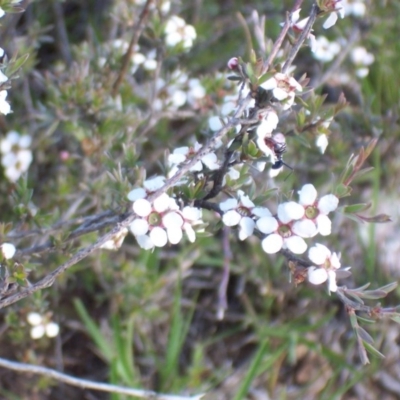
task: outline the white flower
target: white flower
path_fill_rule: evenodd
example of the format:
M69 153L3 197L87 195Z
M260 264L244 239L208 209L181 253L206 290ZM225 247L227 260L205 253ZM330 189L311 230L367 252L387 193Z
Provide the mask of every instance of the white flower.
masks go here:
M6 90L1 90L0 93L0 113L4 114L5 115L9 114L11 112L11 108L9 103L6 100L7 94L8 94Z
M27 315L27 320L32 327L30 333L32 339L39 339L45 335L50 338L57 336L59 332L59 325L55 323L50 321L48 316L43 316L36 312L32 312Z
M185 50L191 48L196 37L196 32L193 26L189 25L181 18L177 16L172 16L167 22L164 30L165 36L165 41L168 47L174 47L179 44L181 44Z
M138 188L131 191L128 195L128 199L134 202L132 206L135 213L138 217L130 224L129 228L141 247L148 250L157 247L162 247L168 243L175 244L181 242L183 230L185 231L190 241L194 243L195 237L195 233L193 226L204 223L201 219L201 210L196 208L187 206L181 212L175 200L165 193L162 194L152 202L147 199L148 193L143 188ZM156 183L154 178L150 184L146 181L148 186L153 188L158 186L161 182Z
M324 154L328 145L329 144L327 135L325 134L321 134L317 136L316 141L315 143L317 147L319 147L321 154Z
M273 254L284 248L288 248L293 253L298 254L302 254L307 250L307 245L303 238L295 234L292 229L293 221L301 219L304 214L304 208L300 205L292 201L290 202L283 203L278 206L277 217L265 216L257 220L256 225L261 232L268 235L262 241L262 248L266 253Z
M162 247L166 245L168 241L172 244L178 244L182 237L182 229L184 221L181 215L175 210L179 209L174 199L169 197L165 192L151 203L145 198L138 199L133 202L133 210L140 218L135 219L131 224L129 228L136 237L140 246L146 249L151 249L155 247Z
M13 182L17 181L21 175L23 173L27 171L32 161L32 153L30 149L31 139L28 135L21 135L14 131L10 131L5 138L0 141L0 152L2 156L1 162L5 170L5 174L8 179Z
M309 282L315 285L318 285L328 280L328 288L329 292L333 292L337 291L336 276L336 271L341 267L340 260L340 254L332 253L326 246L317 243L316 245L309 249L308 256L310 260L315 266L309 267L307 271L308 277Z
M290 108L293 105L296 92L302 92L302 87L294 78L282 73L276 73L275 75L260 85L263 89L268 90L272 90L273 96L279 101L283 102L283 109L286 110Z
M316 40L315 46L312 50L314 57L318 60L322 62L329 62L333 60L335 56L339 54L341 47L338 42L330 42L327 38L323 36L319 36Z
M1 18L5 15L5 11L0 7L0 18Z
M298 193L299 195L299 202L304 208L304 219L293 226L294 231L301 236L306 237L312 237L319 233L324 236L330 235L331 231L331 222L327 215L337 208L339 200L335 195L331 194L326 195L317 201L317 192L315 188L312 184L305 184ZM315 231L312 231L311 222L314 226ZM308 221L307 224L303 221Z
M177 167L181 164L190 159L200 150L202 146L196 141L195 146L191 147L186 146L175 149L172 154L170 154L168 158L169 164L172 168L169 174L170 177L174 176L179 168ZM209 170L215 170L220 168L216 154L211 152L202 157L199 161L190 168L190 171L198 172L202 171L205 165Z
M342 2L342 0L331 0L326 2L326 4L325 4L329 11L332 11L329 15L326 21L324 22L323 27L324 29L328 29L333 26L336 22L338 18L338 14L341 18L344 18L345 13L344 8Z
M14 255L16 251L16 250L15 246L9 243L3 243L0 247L2 253L4 258L7 259L11 259Z
M222 219L223 223L227 226L234 226L239 225L239 239L244 240L253 234L255 223L252 216L260 217L273 216L267 208L257 207L254 204L243 191L239 190L238 195L239 200L231 198L220 203L220 208L224 213Z

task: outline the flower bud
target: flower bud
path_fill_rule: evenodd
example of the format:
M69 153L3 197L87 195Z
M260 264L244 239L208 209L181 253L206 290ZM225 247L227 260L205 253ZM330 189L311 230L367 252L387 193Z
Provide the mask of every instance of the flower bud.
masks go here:
M232 57L227 63L227 67L231 70L236 70L239 64L239 61L237 57Z

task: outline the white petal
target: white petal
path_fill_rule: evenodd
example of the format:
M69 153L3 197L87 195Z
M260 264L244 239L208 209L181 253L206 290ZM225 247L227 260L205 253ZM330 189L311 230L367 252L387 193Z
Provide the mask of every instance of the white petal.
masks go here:
M133 204L133 209L134 211L138 216L145 217L149 215L151 213L152 209L151 203L146 199L137 199Z
M34 312L30 312L27 316L27 319L28 323L34 326L40 325L43 321L43 317L38 313Z
M280 235L276 234L272 234L263 239L262 242L262 247L265 252L269 254L274 254L278 252L282 248L283 244L283 239Z
M139 236L136 236L136 239L140 247L146 250L150 250L154 248L154 244L150 237L147 235L143 235Z
M245 217L241 219L239 224L240 228L239 233L239 238L240 240L244 240L253 234L255 223L252 219L248 217Z
M319 233L323 236L327 236L331 234L331 221L328 216L321 214L317 216L316 220L317 226Z
M297 254L303 254L307 249L307 245L303 238L294 235L288 238L284 239L284 246L288 248L292 253Z
M308 256L312 263L317 265L319 266L324 264L327 258L331 257L331 253L329 249L325 246L321 244L317 243L314 246L309 249Z
M189 223L185 223L183 227L183 228L185 231L189 241L192 243L194 243L196 238L196 236L195 232L192 227Z
M297 220L303 217L305 212L304 207L297 203L292 201L288 202L282 203L278 206L278 210L277 212L279 220L285 224L293 220Z
M39 339L44 336L45 332L45 329L44 325L37 325L32 328L30 332L31 338L37 340L35 339Z
M256 207L252 209L252 214L257 217L261 218L262 217L268 216L272 216L272 214L268 208L262 207Z
M207 166L210 170L215 170L219 168L218 160L216 154L214 153L210 153L201 158L202 163Z
M309 267L307 271L308 279L309 282L315 285L318 285L323 283L328 279L328 275L326 270L322 268L317 268L313 266Z
M185 220L196 222L202 219L202 210L198 208L189 206L187 206L183 208L182 213Z
M184 221L182 217L179 213L175 212L169 212L163 216L162 219L163 224L167 229L171 229L176 227L180 229L183 225Z
M336 253L332 253L332 254L330 258L331 268L335 269L339 269L341 267L340 258L340 253L339 255Z
M317 228L314 222L310 220L307 219L305 220L296 221L292 227L292 231L297 235L304 238L310 238L315 236L318 232Z
M53 322L49 322L45 327L46 335L50 338L55 337L58 335L59 331L59 325Z
M259 230L263 233L265 234L269 234L276 231L277 230L279 226L278 222L275 217L270 216L266 216L257 220L256 225Z
M164 193L162 194L154 200L153 204L154 210L160 213L161 213L169 209L170 203L170 198L168 194Z
M156 247L162 247L166 245L168 241L168 237L166 231L160 227L156 227L151 230L151 231L149 236L152 241Z
M148 232L149 226L147 220L139 218L140 219L135 219L130 225L129 227L133 235L137 236L141 236L146 234Z
M209 118L208 123L211 130L215 132L216 131L220 130L223 126L219 117L215 116Z
M336 274L334 271L328 271L328 288L329 292L335 292L337 291Z
M315 142L317 147L319 147L321 154L324 154L328 145L328 138L326 134L322 134L317 137L316 142Z
M243 206L247 208L251 208L255 207L254 203L249 199L249 196L242 193L241 195L240 193L240 202Z
M285 90L278 87L273 90L273 95L276 99L280 101L285 100L288 96L289 98L289 93Z
M168 161L170 166L177 165L178 165L186 160L186 155L182 154L177 154L173 153L175 154L170 154L168 157Z
M319 200L318 204L318 208L321 213L326 215L330 213L332 211L336 210L337 206L338 206L339 200L336 196L332 194L329 194L324 196Z
M165 183L165 177L161 176L157 176L155 177L144 181L143 186L149 191L153 192L161 188Z
M135 200L141 199L146 197L146 193L145 189L141 188L136 188L129 192L127 196L128 200L133 201L137 201Z
M4 73L0 71L0 83L3 83L7 81L8 79L8 78Z
M237 225L240 221L242 217L236 210L230 210L225 213L224 214L222 218L223 223L227 226L233 226Z
M172 227L167 228L167 234L169 242L174 245L174 244L178 244L181 240L183 236L182 230L180 227L176 226L172 226Z
M14 255L16 251L16 250L15 246L9 243L3 243L0 247L3 255L5 259L11 259Z
M190 171L192 171L199 172L203 170L203 165L201 161L199 161L195 163L190 169Z
M323 26L324 29L328 29L334 25L335 25L336 21L337 21L338 17L336 12L332 12L324 23Z
M276 88L277 86L277 80L273 77L271 77L271 78L264 82L260 85L263 89L267 90L271 90Z
M231 210L237 207L238 205L238 200L233 198L230 198L220 203L219 208L220 206L221 211L225 212L229 210Z
M302 189L298 192L299 196L299 203L303 205L313 205L317 197L317 191L313 185L311 184L307 184L302 187Z

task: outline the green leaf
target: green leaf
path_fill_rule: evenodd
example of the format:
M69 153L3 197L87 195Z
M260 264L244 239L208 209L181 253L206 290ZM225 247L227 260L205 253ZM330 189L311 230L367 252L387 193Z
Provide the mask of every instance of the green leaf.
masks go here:
M352 214L354 213L361 212L367 210L371 207L371 203L362 203L358 204L354 204L346 206L345 205L342 209L344 213Z
M379 358L383 359L386 357L381 353L375 348L373 346L366 342L363 342L364 345L366 349L370 354Z

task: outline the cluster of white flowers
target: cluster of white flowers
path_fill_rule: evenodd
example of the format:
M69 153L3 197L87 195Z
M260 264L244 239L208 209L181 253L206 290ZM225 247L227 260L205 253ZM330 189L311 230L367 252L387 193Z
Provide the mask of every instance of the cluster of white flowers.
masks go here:
M175 47L179 45L183 47L184 50L189 50L193 45L193 43L197 36L195 28L192 25L186 24L185 20L175 15L169 18L165 25L164 31L165 35L165 42L168 47Z
M157 68L156 51L154 48L146 52L143 52L138 44L136 44L132 52L130 72L133 74L137 71L138 67L141 66L148 71L152 71ZM129 41L125 40L121 38L118 38L110 42L105 45L105 51L106 55L102 57L99 57L99 63L100 67L104 66L109 58L110 58L110 54L114 56L119 60L127 51L129 47Z
M179 169L179 166L183 163L188 160L199 151L202 146L197 142L195 142L195 146L191 147L186 146L177 148L169 155L168 160L170 168L171 168L168 175L170 177L174 176ZM220 168L220 165L217 158L216 153L210 152L199 160L190 170L194 172L199 172L203 171L204 166L210 170L216 170Z
M0 143L1 163L5 171L5 175L10 181L14 182L18 180L22 174L27 171L32 161L32 153L30 149L31 141L31 137L27 135L21 135L14 131L10 131L5 138L1 139Z
M219 205L224 214L222 218L225 225L230 226L239 225L239 237L242 241L251 235L255 227L262 233L267 235L262 241L262 248L266 253L273 254L285 248L296 254L301 254L306 251L307 245L304 239L313 237L318 234L325 236L331 234L331 222L327 215L338 207L338 198L330 193L318 199L315 187L311 184L305 184L299 192L299 202L290 201L278 205L277 215L273 216L267 208L255 206L248 197L241 191L237 192L239 200L233 199L226 200Z
M59 325L56 323L51 321L49 315L42 316L40 313L32 312L27 315L27 321L32 327L30 331L30 335L32 339L36 340L41 338L45 335L50 338L56 337L59 333Z
M165 182L165 177L157 177L147 180L143 184L144 188L137 188L128 193L128 199L133 202L133 210L138 217L131 224L129 228L131 232L136 238L139 245L144 249L149 250L155 247L164 247L168 242L171 244L177 244L182 240L184 230L190 242L195 242L196 234L193 227L203 224L202 217L202 210L191 206L185 206L181 210L175 199L164 193L151 202L146 198L152 193L163 186Z
M0 245L0 248L2 255L4 259L11 259L14 255L16 251L16 250L15 246L9 243L4 243Z
M198 78L191 78L183 71L178 69L173 72L170 77L165 80L161 78L158 78L155 85L156 89L156 97L152 104L152 108L157 111L168 109L169 110L176 110L188 103L193 108L198 108L200 100L206 95L206 91Z

